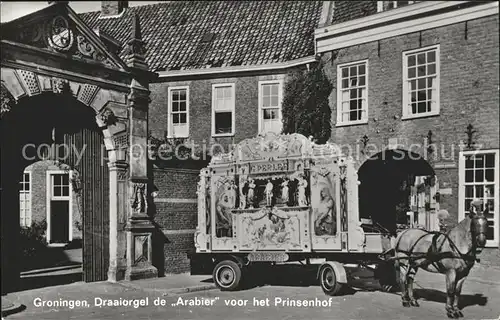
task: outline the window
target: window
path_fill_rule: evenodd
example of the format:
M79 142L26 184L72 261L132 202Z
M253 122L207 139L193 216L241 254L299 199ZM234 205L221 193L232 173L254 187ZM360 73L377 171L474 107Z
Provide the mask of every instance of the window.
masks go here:
M439 115L439 46L415 50L403 53L403 118L411 118L435 115Z
M168 89L168 97L169 105L168 118L169 116L168 125L168 137L180 137L185 138L189 136L189 87L172 87Z
M361 61L363 62L358 62L340 65L337 68L337 89L337 126L354 124L367 123L368 119L368 61Z
M488 221L487 246L499 246L499 195L499 150L492 150L490 151L474 151L462 152L460 155L460 162L459 167L460 171L459 210L459 219L463 219L469 210L472 201L477 200L485 200L489 208L489 212L486 216Z
M380 12L405 6L411 4L412 4L420 1L377 1L377 11Z
M212 136L228 136L234 134L235 112L235 95L234 84L214 84L212 87Z
M282 117L281 113L282 99L282 92L283 84L282 80L276 80L272 81L259 81L259 133L265 133L269 132L280 133L282 129Z
M19 196L20 206L20 227L30 227L31 225L31 184L31 172L24 172L22 178L20 182Z
M52 177L52 195L53 199L56 198L65 198L69 197L70 192L69 187L69 174L53 174Z

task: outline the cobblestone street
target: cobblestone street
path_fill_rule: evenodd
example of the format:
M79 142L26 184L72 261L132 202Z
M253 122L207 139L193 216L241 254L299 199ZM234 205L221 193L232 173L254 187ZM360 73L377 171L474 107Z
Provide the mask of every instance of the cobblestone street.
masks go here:
M420 298L421 307L417 308L402 308L399 294L379 292L373 281L367 278L358 280L354 285L365 289L355 289L343 296L331 297L325 296L318 286L291 281L269 285L249 289L237 292L222 292L215 290L168 296L161 290L149 290L140 286L130 289L117 284L104 283L94 284L78 284L34 290L20 299L27 306L27 310L8 317L8 319L111 319L153 319L320 319L444 319L445 283L443 275L421 272L417 275L415 291ZM465 319L498 319L500 312L500 283L498 279L499 269L476 267L464 285L462 302ZM34 297L40 297L44 300L49 299L80 299L89 301L89 307L37 308L33 306ZM137 308L131 306L113 307L96 307L93 302L97 296L103 299L142 299L148 297L149 305ZM287 301L312 300L321 302L326 306L300 307L286 306ZM166 306L154 306L155 301L165 300ZM207 299L215 299L213 305L207 305ZM171 306L179 302L180 297L185 305ZM254 305L254 299L261 300L255 304L262 305ZM235 306L227 306L232 300ZM269 302L269 307L265 302L267 298ZM86 286L85 291L79 287ZM49 297L51 289L54 293Z

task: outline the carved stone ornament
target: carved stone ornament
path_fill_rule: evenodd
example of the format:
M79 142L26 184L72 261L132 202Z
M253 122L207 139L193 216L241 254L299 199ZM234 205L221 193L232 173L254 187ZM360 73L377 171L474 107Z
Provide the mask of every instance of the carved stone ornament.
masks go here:
M63 94L71 94L71 88L69 83L67 80L59 78L52 78L52 86L54 93Z
M114 125L117 121L117 119L114 113L109 109L105 109L105 111L100 114L100 118L103 123L107 126Z
M132 209L137 213L145 213L146 211L146 197L145 193L146 185L145 183L135 183L133 187L133 192Z
M2 118L5 113L10 111L12 107L12 105L16 103L15 99L12 96L9 91L5 88L3 84L1 86L1 90L0 94L1 94L0 98L1 102L1 111L0 116L1 114Z
M55 16L47 25L47 38L49 45L53 48L58 51L66 51L70 50L73 45L74 39L74 31L70 27L68 20L64 17L60 16Z

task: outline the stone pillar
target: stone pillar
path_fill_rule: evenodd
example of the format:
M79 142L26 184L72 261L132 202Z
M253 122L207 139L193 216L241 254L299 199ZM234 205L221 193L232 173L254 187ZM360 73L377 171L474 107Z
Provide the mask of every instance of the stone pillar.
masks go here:
M154 230L154 226L148 214L148 199L150 196L148 188L149 183L148 174L148 152L147 148L148 130L148 117L147 110L149 102L149 91L146 85L142 85L134 79L131 85L129 116L129 158L130 170L129 193L130 197L128 222L126 227L127 233L127 267L125 275L125 279L129 280L149 278L158 276L158 271L152 264L152 234Z
M128 214L128 205L122 205L128 203L128 165L123 159L108 163L110 178L110 194L109 198L110 206L110 228L109 247L110 256L108 274L108 280L113 282L125 279L125 274L127 267L127 261L126 257L127 247L127 235L125 230Z

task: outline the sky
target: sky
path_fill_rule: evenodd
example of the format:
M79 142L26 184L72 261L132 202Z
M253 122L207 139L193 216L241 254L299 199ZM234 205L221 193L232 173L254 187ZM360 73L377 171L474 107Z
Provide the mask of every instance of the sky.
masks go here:
M49 6L48 1L24 1L26 2L18 1L0 1L1 22L4 23L28 14L39 10ZM91 11L96 11L100 10L101 5L101 1L70 1L69 3L72 9L78 13L86 12ZM162 1L129 1L129 6L133 6L144 5L161 2Z

